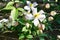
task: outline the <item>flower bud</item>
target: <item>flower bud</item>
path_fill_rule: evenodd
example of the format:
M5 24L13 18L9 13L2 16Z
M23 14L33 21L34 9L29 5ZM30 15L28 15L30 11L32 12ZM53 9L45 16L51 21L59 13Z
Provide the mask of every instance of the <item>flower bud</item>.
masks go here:
M17 26L19 23L15 21L13 21L12 24L12 26Z
M57 13L55 11L51 11L50 15L55 16Z
M39 30L41 34L42 32L43 34L43 30Z
M48 2L45 6L45 8L49 9L50 8L50 4Z
M39 24L39 26L38 26L40 30L44 30L45 29L45 25L43 24Z
M26 22L26 26L28 29L30 24L28 22L27 24Z
M57 38L60 39L60 35L57 35Z
M48 20L51 21L55 18L52 17L48 17Z

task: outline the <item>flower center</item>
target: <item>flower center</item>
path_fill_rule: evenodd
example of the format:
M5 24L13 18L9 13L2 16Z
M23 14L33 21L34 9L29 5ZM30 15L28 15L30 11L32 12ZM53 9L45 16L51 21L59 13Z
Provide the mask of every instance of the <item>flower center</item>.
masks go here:
M37 18L41 15L39 13L35 13L34 16L36 18Z
M30 6L31 7L34 5L31 3Z

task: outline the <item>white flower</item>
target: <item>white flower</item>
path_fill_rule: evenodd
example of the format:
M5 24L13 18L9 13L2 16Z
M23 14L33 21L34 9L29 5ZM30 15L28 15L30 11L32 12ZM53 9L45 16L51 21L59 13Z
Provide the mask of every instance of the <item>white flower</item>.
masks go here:
M39 20L38 19L34 19L33 22L35 26L39 25Z
M32 20L33 19L33 15L30 13L26 13L25 18L28 20Z
M8 22L10 20L6 19L2 19L4 23L5 22Z
M38 26L39 22L40 19L41 23L46 17L43 10L41 10L38 12L37 13L37 8L34 8L32 9L34 18L33 22L34 20L34 25L37 26Z
M32 3L29 1L27 1L27 6L24 7L25 10L30 10L31 7L31 9L38 5L36 2Z

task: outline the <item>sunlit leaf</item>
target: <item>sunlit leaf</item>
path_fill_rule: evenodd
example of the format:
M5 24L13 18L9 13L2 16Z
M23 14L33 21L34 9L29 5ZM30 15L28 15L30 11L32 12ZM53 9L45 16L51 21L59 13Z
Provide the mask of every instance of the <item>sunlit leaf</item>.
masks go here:
M27 32L28 31L25 26L24 28L23 26L22 31Z
M11 9L11 14L12 20L16 20L18 16L18 10L15 8L14 7L12 11Z
M33 36L32 35L28 35L25 37L29 38L33 38Z
M24 37L24 35L22 33L19 37L19 39L23 39Z
M24 12L24 9L22 8L18 8L19 11Z
M14 2L9 2L6 7L13 6Z

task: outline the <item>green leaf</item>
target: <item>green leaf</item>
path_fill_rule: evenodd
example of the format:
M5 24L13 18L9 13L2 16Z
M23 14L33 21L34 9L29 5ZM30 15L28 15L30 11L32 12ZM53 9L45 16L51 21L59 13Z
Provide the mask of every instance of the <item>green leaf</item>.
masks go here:
M28 35L25 37L29 38L33 38L33 36L32 35Z
M37 32L38 36L40 33L40 31L38 29Z
M47 37L47 34L44 34L44 33L39 36L41 37Z
M0 23L0 28L4 27L2 23Z
M19 2L19 0L15 0L15 2Z
M6 7L1 10L11 10L15 7L11 6L8 6L10 7Z
M15 8L14 7L11 11L11 16L13 21L17 19L18 15L18 10Z
M23 8L17 8L19 11L24 12L25 12Z
M22 33L19 37L19 39L21 39L25 38L25 37Z
M6 7L13 6L14 2L9 2Z
M23 3L27 2L25 1L27 0L22 0Z
M27 32L28 31L25 26L24 28L23 26L22 31Z
M6 6L6 7L1 10L10 10L14 8L13 6L14 2L9 2Z
M40 37L40 40L46 40L42 37Z

